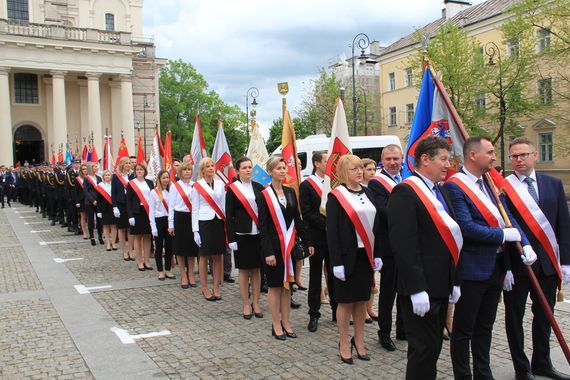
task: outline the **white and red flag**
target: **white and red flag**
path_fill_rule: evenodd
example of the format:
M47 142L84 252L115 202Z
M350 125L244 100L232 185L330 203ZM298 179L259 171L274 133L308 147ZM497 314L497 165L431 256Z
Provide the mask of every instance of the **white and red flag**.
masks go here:
M199 115L196 115L195 121L195 125L192 142L190 154L191 162L193 165L193 170L192 181L196 181L198 174L198 166L201 159L207 157L207 155L204 138L200 122Z
M103 170L108 170L112 171L113 167L112 163L113 161L111 153L111 136L104 136L104 146L103 151L104 149L103 158Z
M230 151L223 129L223 127L220 116L218 118L218 129L212 152L212 159L215 163L216 175L226 185L233 182L233 180L236 176Z
M157 127L155 130L155 135L153 141L152 149L150 155L148 166L148 173L147 178L153 180L157 178L158 174L163 167L161 158L160 137L159 131Z

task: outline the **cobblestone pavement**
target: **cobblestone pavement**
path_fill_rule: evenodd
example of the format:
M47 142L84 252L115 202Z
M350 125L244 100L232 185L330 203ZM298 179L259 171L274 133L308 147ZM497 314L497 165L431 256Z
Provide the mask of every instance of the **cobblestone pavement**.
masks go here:
M29 208L19 207L0 211L0 224L3 232L0 236L0 330L8 333L0 335L0 361L3 365L0 378L91 378L93 371L61 321L49 298L41 295L42 286L28 260L28 256L13 232L10 223L31 223L27 231L35 231L42 241L42 249L49 249L59 259L81 259L61 263L77 278L77 283L90 287L111 286L92 290L86 297L91 297L102 306L117 326L132 335L169 330L171 335L140 339L135 343L154 364L170 379L200 378L365 378L400 379L404 377L406 361L406 342L396 341L397 351L389 354L378 345L375 324L366 325L365 343L372 360L368 362L356 360L353 366L342 365L338 356L338 334L327 304L323 306L318 333L309 333L306 329L307 319L306 292L296 291L293 298L303 306L292 312L292 324L299 337L281 342L271 338L271 322L265 296L261 297L264 319L243 320L238 285L224 283L222 290L223 301L207 302L202 298L199 288L181 289L178 280L158 281L156 271L139 272L133 262L124 262L119 251L106 252L102 246L93 247L80 237L71 235L58 226L52 226ZM504 327L504 310L501 304L495 326L491 357L496 379L514 379ZM556 315L562 330L570 339L570 302L557 305ZM445 342L438 366L440 378L452 378L449 343ZM561 370L569 372L554 336L551 344L556 366ZM304 284L308 284L308 268L303 271ZM530 332L530 321L527 317L524 330ZM566 295L570 299L570 288L565 286ZM527 346L530 346L530 336L527 332ZM142 374L138 378L151 378ZM17 302L12 298L20 296Z

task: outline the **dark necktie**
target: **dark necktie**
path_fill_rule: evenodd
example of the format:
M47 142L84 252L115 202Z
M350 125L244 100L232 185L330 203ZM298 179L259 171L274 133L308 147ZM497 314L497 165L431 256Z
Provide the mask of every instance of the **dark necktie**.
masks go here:
M433 189L435 193L436 197L440 202L443 206L446 212L449 214L449 210L446 202L438 186L436 185L434 185Z
M481 178L477 180L476 183L483 194L489 198L489 196L484 186L483 180Z
M529 177L526 177L524 180L528 187L528 191L529 193L538 205L538 195L533 185L533 178Z

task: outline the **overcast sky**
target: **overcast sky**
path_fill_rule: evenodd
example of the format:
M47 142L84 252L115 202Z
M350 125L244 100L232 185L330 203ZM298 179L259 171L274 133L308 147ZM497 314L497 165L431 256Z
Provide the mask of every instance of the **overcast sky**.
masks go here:
M281 115L281 98L277 91L277 82L289 82L288 107L294 117L311 80L316 77L319 68L328 66L329 61L342 54L351 55L350 44L355 36L362 32L385 46L410 33L415 29L441 16L444 0L360 0L348 1L326 0L293 0L285 1L263 0L144 0L144 33L154 35L159 58L180 59L191 63L205 78L212 89L219 93L225 102L239 105L245 112L245 94L252 85L259 89L258 106L258 119L266 136L272 121ZM484 0L472 0L474 5Z

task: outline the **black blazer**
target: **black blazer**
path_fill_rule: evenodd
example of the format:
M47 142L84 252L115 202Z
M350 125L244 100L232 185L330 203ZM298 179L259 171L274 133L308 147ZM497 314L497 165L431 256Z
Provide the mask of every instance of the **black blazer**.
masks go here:
M368 185L368 187L371 191L375 203L380 215L380 224L379 235L376 236L377 242L380 246L380 254L382 258L387 257L394 257L389 240L388 227L387 207L390 193L382 184L375 180L371 180ZM381 173L391 178L393 177L382 168ZM396 185L395 181L393 185Z
M130 184L127 188L127 192L126 197L127 201L126 204L127 214L129 218L133 218L135 214L146 213L146 211L142 205L138 196ZM151 180L145 179L146 183L152 191L155 188Z
M93 205L94 202L97 201L97 192L93 185L91 184L90 179L85 178L83 182L84 200L85 205ZM96 184L99 184L102 180L100 176L96 175Z
M118 207L118 203L119 204L125 207L127 202L127 198L124 185L121 181L117 176L117 174L113 174L111 182L111 198L112 196L113 207ZM133 176L129 174L129 180L131 180Z
M431 298L449 298L453 285L457 285L456 270L451 254L440 235L430 215L420 199L409 185L402 183L393 188L387 208L389 235L398 273L398 293L405 297L425 290ZM443 196L446 201L451 217L455 219L452 203L445 188L440 187Z
M105 198L98 192L97 193L97 207L96 209L98 213L100 213L104 214L109 212L112 213L112 204L109 204Z
M266 258L273 255L281 250L279 238L274 224L269 211L268 206L263 195L260 192L256 201L258 205L259 215L259 223L260 237L262 249L262 253ZM287 207L280 206L284 213L286 228L294 220L296 228L296 234L310 246L312 245L308 237L303 223L300 217L295 191L291 188L283 186L284 193L287 201ZM271 185L268 188L274 191Z
M236 196L232 190L228 188L225 201L226 223L226 230L228 242L236 242L236 233L251 233L252 220L241 202ZM260 197L263 186L257 182L252 181L252 186L256 199Z
M326 227L326 219L324 215L320 213L321 197L319 197L317 193L309 182L306 180L301 183L299 191L300 205L301 211L311 242L316 246L327 246Z
M327 216L326 220L327 230L326 232L329 250L330 262L331 267L344 265L345 274L349 275L353 272L356 261L356 256L358 249L358 245L355 227L348 215L335 196L330 193L328 195L326 207ZM378 236L379 232L379 214L377 210L373 227L374 236ZM379 246L375 243L373 249L373 257L380 257ZM363 187L364 192L374 206L371 192L368 188Z
M84 188L77 182L81 180L81 179L78 174L74 181L75 185L74 190L75 188L75 198L74 196L75 203L84 204L85 198ZM83 186L86 185L84 184L85 180L83 180Z

